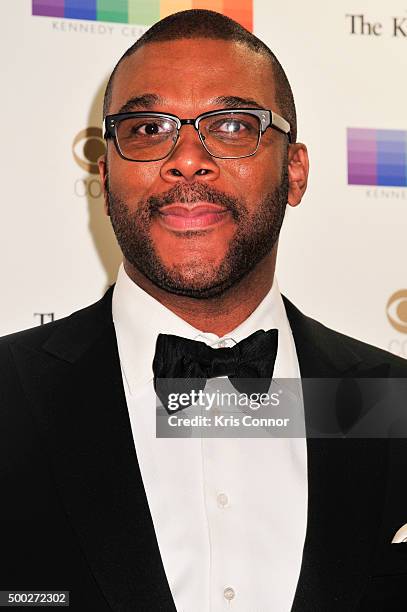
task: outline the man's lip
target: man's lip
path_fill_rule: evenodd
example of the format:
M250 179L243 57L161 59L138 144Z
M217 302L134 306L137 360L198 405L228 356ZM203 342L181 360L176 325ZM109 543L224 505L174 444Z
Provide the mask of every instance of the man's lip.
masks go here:
M176 203L162 207L159 212L159 218L162 224L168 229L175 231L180 231L203 230L208 229L226 220L230 216L228 210L224 207L214 204L198 202L200 203L186 204Z
M210 203L197 202L192 204L182 203L178 203L170 204L160 208L159 213L165 216L168 215L175 215L185 217L195 216L212 213L220 213L228 211L224 206Z

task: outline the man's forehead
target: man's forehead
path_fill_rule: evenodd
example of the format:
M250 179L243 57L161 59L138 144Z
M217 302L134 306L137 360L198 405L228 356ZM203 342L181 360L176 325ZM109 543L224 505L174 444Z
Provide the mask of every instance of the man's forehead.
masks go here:
M118 69L114 80L112 102L110 112L118 112L130 99L139 97L145 92L150 92L156 95L156 100L150 98L144 108L150 108L166 103L189 106L195 104L209 103L217 98L234 96L243 100L252 100L255 105L273 107L275 96L271 61L264 55L253 51L245 45L229 41L206 39L180 39L182 40L148 43L123 60Z

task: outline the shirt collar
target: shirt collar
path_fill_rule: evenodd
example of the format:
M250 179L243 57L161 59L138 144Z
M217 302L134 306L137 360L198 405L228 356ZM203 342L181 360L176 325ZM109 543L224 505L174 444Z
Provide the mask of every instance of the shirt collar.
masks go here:
M133 282L126 273L122 264L119 269L117 280L113 293L112 312L115 328L121 365L130 391L153 379L152 363L154 358L156 342L159 333L175 335L205 342L212 346L229 346L244 339L259 329L277 328L279 332L279 353L281 344L289 329L288 321L276 278L274 278L272 288L251 315L236 328L221 338L215 334L196 329L163 305Z

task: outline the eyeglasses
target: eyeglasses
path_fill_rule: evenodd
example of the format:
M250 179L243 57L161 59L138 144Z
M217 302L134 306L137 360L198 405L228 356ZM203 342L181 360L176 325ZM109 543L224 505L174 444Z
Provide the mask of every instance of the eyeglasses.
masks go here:
M290 125L286 120L271 110L253 109L223 109L204 113L193 119L181 119L175 115L156 112L132 112L107 115L104 121L105 139L112 138L119 154L124 160L141 162L158 161L170 155L177 143L181 126L192 125L197 130L201 143L212 157L224 159L237 159L252 156L257 152L261 138L268 127L272 128L286 134L291 143Z

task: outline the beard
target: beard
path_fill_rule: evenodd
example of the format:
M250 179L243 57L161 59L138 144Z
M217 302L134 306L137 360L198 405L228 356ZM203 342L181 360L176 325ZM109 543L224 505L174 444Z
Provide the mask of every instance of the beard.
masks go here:
M285 159L280 184L263 198L254 212L250 214L244 200L236 198L209 185L199 182L191 184L179 183L164 193L139 201L131 211L126 203L110 190L109 181L106 181L106 193L111 222L120 248L127 261L159 288L170 293L192 298L204 299L218 297L238 283L272 250L277 241L285 214L288 192L288 171ZM157 253L150 235L150 227L162 206L174 203L191 203L203 201L222 205L228 210L237 226L235 234L221 263L216 267L213 262L197 261L196 255L191 257L191 261L169 267L164 264ZM182 232L181 240L193 240L198 236L202 236L206 231L195 230Z

